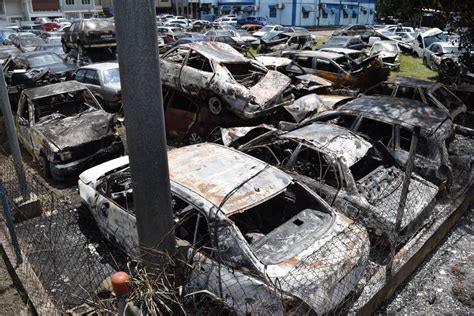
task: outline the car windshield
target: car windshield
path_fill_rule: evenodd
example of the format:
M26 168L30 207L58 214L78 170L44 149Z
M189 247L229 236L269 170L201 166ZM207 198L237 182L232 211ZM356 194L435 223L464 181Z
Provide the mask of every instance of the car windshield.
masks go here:
M383 51L395 53L398 51L397 44L395 43L374 43L372 49L375 52L379 52Z
M44 42L44 41L37 37L24 37L19 40L21 46L26 47L30 47L39 46L45 43Z
M448 53L457 54L464 53L465 51L465 49L458 46L444 46L446 47L442 47L443 51L443 53Z
M334 37L330 39L324 44L327 45L342 47L347 43L347 39L345 38L340 38Z
M431 45L432 43L437 42L446 42L448 39L448 35L443 33L439 33L439 34L424 37L425 47L427 47Z
M60 54L64 54L64 53L63 49L61 45L57 45L59 46L44 46L39 50L47 51L55 53L59 55Z
M292 27L293 31L296 32L303 33L307 33L310 32L306 29L302 27Z
M28 58L28 60L30 67L41 67L53 64L61 63L63 62L61 58L57 55L53 53L49 54L45 54L36 56L32 56Z
M102 21L98 20L96 21L85 21L84 24L84 30L89 31L91 31L103 29L114 29L114 24L109 21Z
M103 80L105 85L109 84L113 84L120 83L120 79L119 68L114 68L112 69L108 69L104 71L103 72Z

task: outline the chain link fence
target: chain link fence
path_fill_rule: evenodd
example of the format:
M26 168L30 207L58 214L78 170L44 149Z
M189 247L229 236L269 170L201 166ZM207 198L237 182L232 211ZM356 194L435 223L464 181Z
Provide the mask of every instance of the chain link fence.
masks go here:
M173 200L176 222L175 231L178 238L178 254L173 258L157 253L159 264L133 262L117 247L105 240L91 213L83 207L79 207L76 194L55 189L35 172L27 169L28 188L35 207L40 207L41 215L31 218L31 210L23 205L13 162L7 154L1 153L0 158L0 173L4 188L15 221L14 226L23 262L24 286L37 308L42 306L42 311L53 310L63 313L69 310L85 311L77 306L108 313L116 308L105 280L116 271L127 271L131 277L131 289L128 308L163 314L284 314L288 315L315 314L345 314L356 311L399 270L405 256L418 241L416 236L443 214L440 206L449 204L449 199L438 199L438 188L410 171L385 168L357 181L357 187L364 189L359 192L368 203L365 208L354 209L346 200L331 196L325 198L340 214L332 221L331 234L323 234L323 218L314 221L310 228L303 226L310 218L301 219L305 211L295 217L285 217L282 221L298 227L290 236L284 234L272 236L272 244L259 242L277 216L284 216L285 204L263 204L259 210L263 216L254 218L232 217L233 221L243 233L245 239L238 239L232 232L233 226L218 216L193 214L179 201ZM4 212L0 221L6 225ZM253 226L260 224L258 232Z

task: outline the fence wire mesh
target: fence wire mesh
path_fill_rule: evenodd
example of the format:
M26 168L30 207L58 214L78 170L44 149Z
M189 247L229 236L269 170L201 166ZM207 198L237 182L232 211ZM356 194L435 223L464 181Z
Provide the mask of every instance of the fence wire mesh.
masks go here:
M111 274L119 270L129 272L131 277L131 292L129 298L137 308L147 312L182 314L284 314L288 315L315 314L346 314L359 308L356 302L371 292L370 287L377 288L391 278L394 270L398 269L397 262L408 251L404 248L420 230L442 213L433 204L439 188L414 174L406 176L404 171L386 168L372 174L370 178L359 179L356 184L367 203L365 208L348 207L347 199L330 196L325 197L339 213L331 227L333 234L318 234L316 227L299 235L297 229L291 237L274 235L273 248L261 242L263 232L250 230L240 240L232 230L237 228L217 216L191 214L187 205L174 199L174 210L177 214L175 230L180 240L177 256L172 258L161 254L159 264L138 264L124 254L122 245L112 244L104 238L96 222L97 218L85 208L80 206L76 190L58 190L33 170L27 169L28 188L41 207L41 215L27 220L19 216L23 211L14 165L10 157L2 152L0 156L0 174L16 220L15 227L23 257L29 269L23 269L29 274L23 281L27 292L35 291L35 302L63 312L85 305L104 313L115 310L109 287L104 285ZM273 220L279 216L278 205L262 205L262 213L267 206ZM263 253L268 246L265 263L257 260L253 253ZM127 239L129 245L134 245L136 232L128 232ZM408 187L407 195L403 198L402 189L404 182ZM302 225L297 219L289 217L294 225Z

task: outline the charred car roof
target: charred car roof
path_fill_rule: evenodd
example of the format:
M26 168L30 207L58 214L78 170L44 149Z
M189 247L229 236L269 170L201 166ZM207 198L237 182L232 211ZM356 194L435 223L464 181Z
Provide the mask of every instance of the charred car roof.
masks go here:
M30 89L26 89L21 92L29 98L33 100L59 94L88 89L86 86L76 81L66 81L58 83L51 84L44 86Z
M343 159L346 165L351 166L365 156L367 152L372 146L369 142L345 128L335 125L323 123L312 123L312 124L302 127L282 135L280 137L300 141L304 141L308 143L319 151L323 152L335 157Z
M390 80L386 81L389 83L393 82L394 83L406 86L418 87L428 89L432 89L437 87L441 85L439 83L426 80L419 79L406 77L397 77L397 78Z
M222 203L221 211L225 214L229 215L240 212L263 202L282 192L293 181L286 173L259 160L230 148L210 143L201 144L173 149L168 152L170 177L173 182L197 194L217 207Z
M443 123L449 119L449 114L443 111L434 108L415 100L385 96L364 96L348 102L338 108L336 112L348 112L364 114L366 116L371 116L379 120L396 121L401 125L411 129L417 126L429 132L434 132Z
M224 43L216 42L207 42L202 41L198 42L193 42L180 45L179 47L192 49L206 57L219 63L245 63L249 60L243 56L236 50L229 45Z
M330 52L320 51L313 51L306 50L302 51L285 51L284 54L290 55L294 55L306 57L317 57L331 59L336 59L344 56L343 54Z

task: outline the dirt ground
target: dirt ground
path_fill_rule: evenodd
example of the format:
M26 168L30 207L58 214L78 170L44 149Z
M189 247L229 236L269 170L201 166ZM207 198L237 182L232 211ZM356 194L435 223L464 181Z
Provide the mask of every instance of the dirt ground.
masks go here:
M21 288L17 282L13 280L11 276L3 255L3 250L4 249L0 248L2 255L0 258L0 315L34 315L34 312L30 310L22 297L24 294L21 290Z

